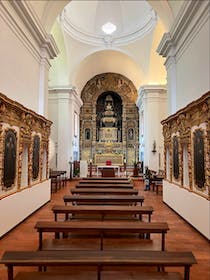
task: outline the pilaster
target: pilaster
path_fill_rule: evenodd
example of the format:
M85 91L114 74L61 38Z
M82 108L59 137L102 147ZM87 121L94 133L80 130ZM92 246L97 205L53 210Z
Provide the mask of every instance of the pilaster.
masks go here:
M166 115L166 104L167 100L166 87L162 85L146 85L141 87L139 91L139 95L136 103L139 108L140 128L140 157L144 162L144 166L147 166L151 169L157 171L160 169L163 169L163 138L161 133L162 129L160 122Z
M74 87L65 87L63 88L53 88L49 90L49 112L50 116L54 123L52 131L52 138L55 144L55 154L53 158L51 163L51 167L60 170L65 170L69 171L69 162L73 162L71 161L79 159L74 157L79 154L79 121L80 107L82 106L82 102L79 96L76 92ZM56 115L53 113L56 112Z

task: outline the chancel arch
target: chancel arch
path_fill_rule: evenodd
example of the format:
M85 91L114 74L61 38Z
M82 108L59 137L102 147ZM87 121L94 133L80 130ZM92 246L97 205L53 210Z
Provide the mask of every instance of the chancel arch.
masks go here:
M132 82L123 75L115 73L103 73L94 77L86 83L81 93L81 98L83 102L80 115L80 152L81 150L80 159L89 161L91 159L96 164L105 164L106 160L111 160L113 165L123 165L124 160L126 160L127 164L131 165L138 160L139 127L138 110L135 103L137 98L137 90ZM83 131L87 131L87 129L90 129L90 139L84 135ZM128 137L128 132L132 133L132 137Z

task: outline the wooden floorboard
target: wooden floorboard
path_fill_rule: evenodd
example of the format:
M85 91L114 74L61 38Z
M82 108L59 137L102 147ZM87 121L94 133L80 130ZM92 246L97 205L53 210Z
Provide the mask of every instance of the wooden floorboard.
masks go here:
M188 224L166 205L162 201L162 194L156 195L156 192L148 191L144 193L142 181L136 180L134 182L134 187L139 189L141 195L144 195L145 199L144 206L153 206L154 210L152 217L152 222L159 222L164 221L168 222L170 230L168 232L166 236L166 250L171 251L192 251L197 260L198 264L194 265L191 270L190 280L210 280L210 246L208 240L204 238L201 234ZM54 216L51 209L54 204L63 204L63 194L69 194L69 188L74 187L77 182L73 181L68 183L66 187L63 188L56 193L53 193L51 201L44 206L7 234L0 240L0 258L5 250L37 250L38 246L38 234L34 228L35 223L39 220L54 220ZM138 250L138 246L135 246L134 240L123 238L119 239L113 238L114 239L109 238L105 243L108 249L113 248L125 250L128 249L134 249ZM128 268L113 268L113 272L109 272L108 280L125 279L138 279L138 270L142 270L142 268L136 269L132 272L128 272ZM93 268L85 267L83 271L79 268L71 268L70 273L72 275L72 279L79 280L85 279L87 280L95 279L95 272ZM0 265L0 280L7 280L7 273L6 268L2 265ZM176 268L167 269L167 271L174 271L183 273L182 269ZM74 240L74 244L76 247L76 243L80 244L81 240ZM34 270L34 268L24 268L25 271L29 271ZM156 235L151 236L156 242L158 238ZM87 243L92 242L91 238L87 239ZM128 277L129 273L132 273L132 278ZM14 270L16 271L20 271L20 267ZM88 275L87 271L92 271ZM93 242L94 247L96 242ZM14 211L18 211L15 208Z

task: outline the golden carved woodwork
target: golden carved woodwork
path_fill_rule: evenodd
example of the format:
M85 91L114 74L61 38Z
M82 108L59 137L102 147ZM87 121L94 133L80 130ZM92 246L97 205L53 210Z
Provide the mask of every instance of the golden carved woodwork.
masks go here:
M137 91L135 87L131 81L125 77L119 74L113 73L104 73L96 76L91 79L87 83L84 87L81 94L81 98L83 102L80 113L80 136L81 134L80 142L81 160L89 160L89 155L93 160L96 154L109 153L111 152L119 154L123 154L126 156L128 165L132 165L134 160L133 155L131 158L127 152L126 152L128 144L127 143L128 139L127 135L129 127L133 129L135 136L134 134L133 140L129 140L129 143L132 144L131 149L136 149L136 155L138 155L138 151L139 147L138 145L139 137L139 117L138 110L135 103L137 98ZM99 96L105 92L110 92L108 91L117 93L120 97L122 101L123 110L122 111L122 142L114 142L111 148L98 141L96 141L96 106ZM90 128L91 132L91 140L85 140L85 136L84 134L85 128ZM82 151L90 146L89 153Z
M196 193L210 200L210 182L209 178L210 170L210 148L209 150L210 144L210 92L208 92L202 96L185 107L161 122L163 126L164 145L165 155L165 173L166 171L167 162L166 155L166 150L169 149L170 157L170 175L168 179L169 181ZM194 165L194 155L193 138L196 130L201 130L203 134L204 150L204 165L205 181L204 185L201 189L196 185L194 175L195 166ZM173 175L173 147L172 140L174 135L178 135L179 149L179 167L180 175L178 181L174 180ZM188 161L188 165L189 187L183 186L183 175L185 171L183 160L183 150L185 147Z
M42 116L29 109L28 109L19 103L8 98L4 94L0 93L0 176L1 180L0 191L0 197L3 197L16 191L20 191L21 189L22 166L23 162L23 155L24 147L28 147L28 161L27 159L28 167L28 184L23 188L29 187L33 184L32 175L32 160L33 142L33 138L35 135L39 135L41 140L40 145L40 161L39 180L34 183L36 183L46 179L49 176L46 173L46 178L42 178L43 161L44 151L46 151L46 169L48 172L48 147L50 132L51 122ZM4 171L4 138L5 134L8 129L10 129L14 131L17 137L17 149L16 174L15 183L12 187L8 189L4 188L3 180L2 179Z

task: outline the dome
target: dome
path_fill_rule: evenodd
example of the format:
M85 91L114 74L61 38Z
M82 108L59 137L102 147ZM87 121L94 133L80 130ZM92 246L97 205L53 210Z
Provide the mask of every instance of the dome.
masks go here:
M139 1L78 1L72 0L64 9L60 16L60 20L66 32L75 39L84 43L97 46L119 46L128 44L144 36L153 29L157 21L157 17L155 12L147 2L143 0Z

